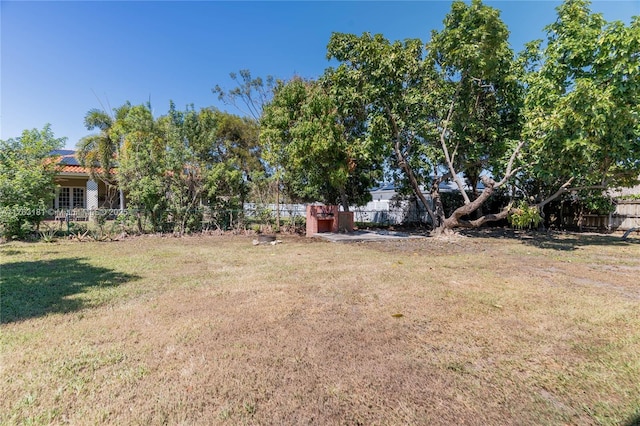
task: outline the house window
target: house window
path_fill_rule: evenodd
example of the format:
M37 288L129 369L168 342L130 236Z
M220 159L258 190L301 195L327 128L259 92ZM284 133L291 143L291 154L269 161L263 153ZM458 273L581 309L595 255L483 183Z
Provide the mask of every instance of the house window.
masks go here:
M73 202L73 207L76 208L84 208L85 204L85 189L83 188L72 188L73 192L73 196L71 201Z
M85 188L77 187L60 187L58 195L58 208L63 209L84 208L85 204Z
M69 209L70 207L70 188L66 187L64 187L59 189L58 200L58 208L63 209Z

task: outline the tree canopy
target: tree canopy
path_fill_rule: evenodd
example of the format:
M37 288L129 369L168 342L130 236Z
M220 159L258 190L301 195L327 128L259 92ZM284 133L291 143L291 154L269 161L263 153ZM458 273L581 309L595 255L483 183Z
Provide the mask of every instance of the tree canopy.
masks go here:
M631 186L640 176L640 45L640 17L634 17L628 27L620 22L607 23L600 14L592 14L586 0L568 0L559 7L557 20L546 28L547 36L545 43L538 41L530 43L524 55L529 69L524 78L526 89L523 136L528 142L526 179L533 180L540 192L532 194L541 206L568 191L587 188L598 190L619 186Z
M203 217L202 205L237 209L246 199L252 174L262 169L257 123L253 119L240 117L210 108L197 111L191 106L180 112L171 102L167 114L155 118L149 105L133 105L127 103L114 110L114 116L92 109L86 116L87 128L99 128L101 133L85 137L79 144L81 158L84 164L91 167L92 173L125 191L129 208L138 210L139 227L142 228L141 218L149 219L153 230L171 230L182 233L195 228ZM117 164L117 172L112 170Z
M378 153L386 156L397 177L408 185L427 210L435 227L439 229L477 225L500 217L494 215L481 218L474 222L461 219L476 210L515 173L514 159L521 146L518 142L519 108L521 93L514 71L514 55L508 44L508 32L497 11L475 0L469 5L457 0L445 20L445 28L439 32L434 31L430 42L425 45L419 40L389 41L380 35L333 34L328 46L328 57L340 61L338 68L326 71L340 87L343 96L350 94L365 104L367 137ZM439 183L445 180L455 181L465 205L445 219L439 195ZM424 196L424 187L430 187L434 206ZM485 184L482 194L475 193L480 180ZM504 175L498 183L492 178L500 174ZM467 193L467 188L473 192L474 200Z
M44 218L51 205L55 191L54 177L56 172L57 162L53 151L64 146L65 138L56 138L51 129L51 125L47 124L41 129L24 130L20 137L6 140L0 140L0 235L10 238L22 236L28 232Z
M280 83L276 89L272 102L265 107L261 123L261 141L265 149L265 158L281 172L283 181L293 196L304 201L320 201L332 204L342 204L347 211L350 205L364 204L370 196L368 190L374 184L376 166L367 152L361 133L352 128L349 123L339 112L338 98L331 92L331 81L306 81L299 78L295 78L287 83Z

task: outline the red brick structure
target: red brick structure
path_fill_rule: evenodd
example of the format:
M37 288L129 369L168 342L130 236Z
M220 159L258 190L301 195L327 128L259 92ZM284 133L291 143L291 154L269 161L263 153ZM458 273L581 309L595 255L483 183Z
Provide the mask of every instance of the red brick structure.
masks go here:
M331 232L335 233L340 232L352 232L354 227L354 219L353 212L343 212L339 211L339 207L335 205L308 205L306 212L306 236L310 237L317 233Z

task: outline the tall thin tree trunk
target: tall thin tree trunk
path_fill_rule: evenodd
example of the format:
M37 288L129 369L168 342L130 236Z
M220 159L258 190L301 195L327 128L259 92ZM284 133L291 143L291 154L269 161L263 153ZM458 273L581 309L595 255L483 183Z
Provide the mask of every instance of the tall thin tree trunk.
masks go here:
M345 212L349 212L349 205L347 196L345 191L343 187L340 191L341 202L343 209Z
M435 220L433 224L433 232L435 235L439 235L444 231L445 215L443 205L439 190L440 179L436 179L432 182L430 194L433 204L433 211Z
M280 230L280 182L279 177L276 181L276 187L277 185L276 192L276 230Z

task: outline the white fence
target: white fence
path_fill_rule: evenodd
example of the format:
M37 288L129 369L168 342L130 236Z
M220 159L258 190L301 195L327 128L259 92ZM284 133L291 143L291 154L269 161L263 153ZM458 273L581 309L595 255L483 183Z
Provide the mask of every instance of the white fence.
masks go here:
M398 225L404 223L410 223L425 222L430 221L425 209L417 209L414 204L406 203L401 204L400 207L394 207L387 201L369 202L366 206L360 206L350 207L350 211L354 212L354 221L356 222L377 224L382 225ZM258 218L267 213L271 218L275 217L279 209L280 218L293 218L306 217L306 204L265 204L245 203L244 208L244 216L252 218Z

